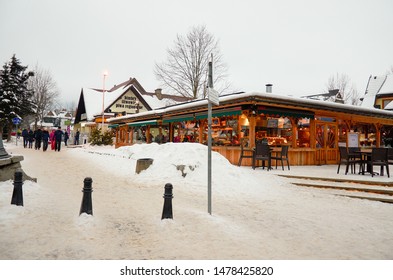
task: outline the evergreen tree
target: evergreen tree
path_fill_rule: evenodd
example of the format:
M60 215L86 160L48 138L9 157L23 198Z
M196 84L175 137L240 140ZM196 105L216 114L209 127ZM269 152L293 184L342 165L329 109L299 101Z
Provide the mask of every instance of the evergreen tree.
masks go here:
M0 133L2 134L4 125L8 127L8 131L12 131L12 119L16 117L23 119L23 117L33 113L36 107L32 100L33 92L28 89L28 79L35 74L32 72L27 72L27 66L22 66L19 60L13 55L10 61L5 63L0 74ZM11 135L9 132L8 137L9 142Z

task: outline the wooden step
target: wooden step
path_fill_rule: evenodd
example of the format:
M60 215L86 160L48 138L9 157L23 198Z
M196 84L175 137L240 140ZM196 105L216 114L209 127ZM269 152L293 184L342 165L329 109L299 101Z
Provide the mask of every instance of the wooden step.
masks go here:
M343 186L323 185L314 184L300 183L296 183L292 182L291 184L297 185L298 186L311 187L318 188L333 189L340 190L353 191L369 193L381 194L386 195L393 196L393 190L377 189L358 187L347 187Z
M388 187L393 187L393 182L392 182L372 181L361 180L351 179L332 178L314 177L310 177L294 175L286 175L280 174L276 176L279 176L289 178L293 178L306 180L310 180L317 181L315 180L321 181L340 182L353 183L367 185L383 186Z

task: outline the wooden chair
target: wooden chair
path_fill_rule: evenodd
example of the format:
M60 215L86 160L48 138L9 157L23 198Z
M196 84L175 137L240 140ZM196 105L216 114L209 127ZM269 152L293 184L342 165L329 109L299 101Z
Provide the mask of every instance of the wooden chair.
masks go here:
M347 175L349 167L350 165L351 167L351 173L356 173L356 166L357 162L362 168L363 161L361 159L352 157L348 152L347 147L344 147L340 146L339 148L340 156L340 160L338 165L337 174L339 173L340 168L341 164L345 164L346 166L345 175Z
M238 166L241 166L242 160L244 158L248 158L252 159L253 157L253 151L251 150L247 150L244 148L248 147L248 141L247 139L243 139L242 138L240 148L241 146L241 152L238 163Z
M348 153L349 157L353 158L351 159L356 159L360 160L362 159L362 155L359 153L357 153L361 151L360 147L348 147Z
M389 157L388 152L389 152L387 148L373 148L372 151L370 159L367 161L367 165L368 163L370 167L370 172L372 176L373 177L375 173L373 169L374 165L380 166L380 175L383 176L384 174L384 169L383 169L385 166L387 173L388 177L390 177L389 168Z
M254 170L255 169L257 160L261 160L262 162L262 167L264 170L265 166L265 161L267 161L267 170L270 170L271 168L271 151L270 147L266 144L261 142L257 142L256 144L253 160L252 166Z
M276 162L276 170L277 168L277 162L280 161L281 161L282 170L284 170L284 166L283 162L286 161L287 163L288 170L290 170L288 155L288 152L289 146L282 146L281 152L277 152L276 156L272 156L271 159L274 159Z

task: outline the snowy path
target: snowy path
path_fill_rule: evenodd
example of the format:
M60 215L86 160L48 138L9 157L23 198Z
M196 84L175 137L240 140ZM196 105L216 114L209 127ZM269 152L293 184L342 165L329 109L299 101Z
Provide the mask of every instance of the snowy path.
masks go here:
M393 205L340 197L319 190L295 187L288 182L292 180L274 175L283 171L270 172L227 166L222 170L216 168L213 195L213 215L207 215L206 187L198 181L191 181L192 173L185 178L171 174L167 179L159 164L151 168L150 173L135 175L135 160L119 156L112 152L95 153L78 149L64 149L60 152L27 150L19 146L6 148L13 153L24 155L23 168L27 174L38 179L38 184L28 182L24 184L24 207L9 205L13 187L11 183L1 184L0 211L0 259L393 259L393 221L391 217ZM85 177L93 177L93 216L79 215L82 196L83 181ZM164 186L169 178L174 185L174 220L161 220ZM316 174L322 167L293 167L289 173L305 172ZM335 174L335 167L323 167L323 172Z

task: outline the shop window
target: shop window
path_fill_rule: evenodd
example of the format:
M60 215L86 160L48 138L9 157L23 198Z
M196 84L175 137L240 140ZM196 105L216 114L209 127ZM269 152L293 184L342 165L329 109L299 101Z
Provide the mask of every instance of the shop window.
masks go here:
M242 129L239 126L239 122L237 117L222 117L218 118L212 118L212 137L213 141L212 144L215 145L233 146L240 145L241 131L243 130L245 131L247 130L246 126ZM244 137L248 133L243 133Z
M365 124L357 124L354 128L354 132L358 132L359 134L359 140L360 146L367 147L376 146L376 136L375 129L373 125Z
M147 142L146 131L146 126L141 126L137 127L134 127L133 138L133 143L145 143Z
M174 137L173 142L199 142L199 128L200 122L198 121L184 121L182 122L178 122L174 123Z
M279 118L270 117L262 116L257 116L256 121L256 141L264 139L267 139L269 145L274 145L278 146L283 145L292 145L292 127L290 119L281 117Z
M145 143L149 142L150 143L154 142L159 143L165 143L169 141L169 130L168 126L150 126L150 132L148 135L147 131L147 127L148 126L145 125L141 126L137 126L132 129L134 129L133 134L133 143ZM149 141L147 141L147 137L150 137Z
M169 130L168 126L153 126L155 127L150 127L151 141L151 142L155 142L160 144L165 143L169 141Z
M297 134L298 132L297 141L297 146L300 147L310 147L310 123L309 119L303 118L305 119L300 119L297 124Z

